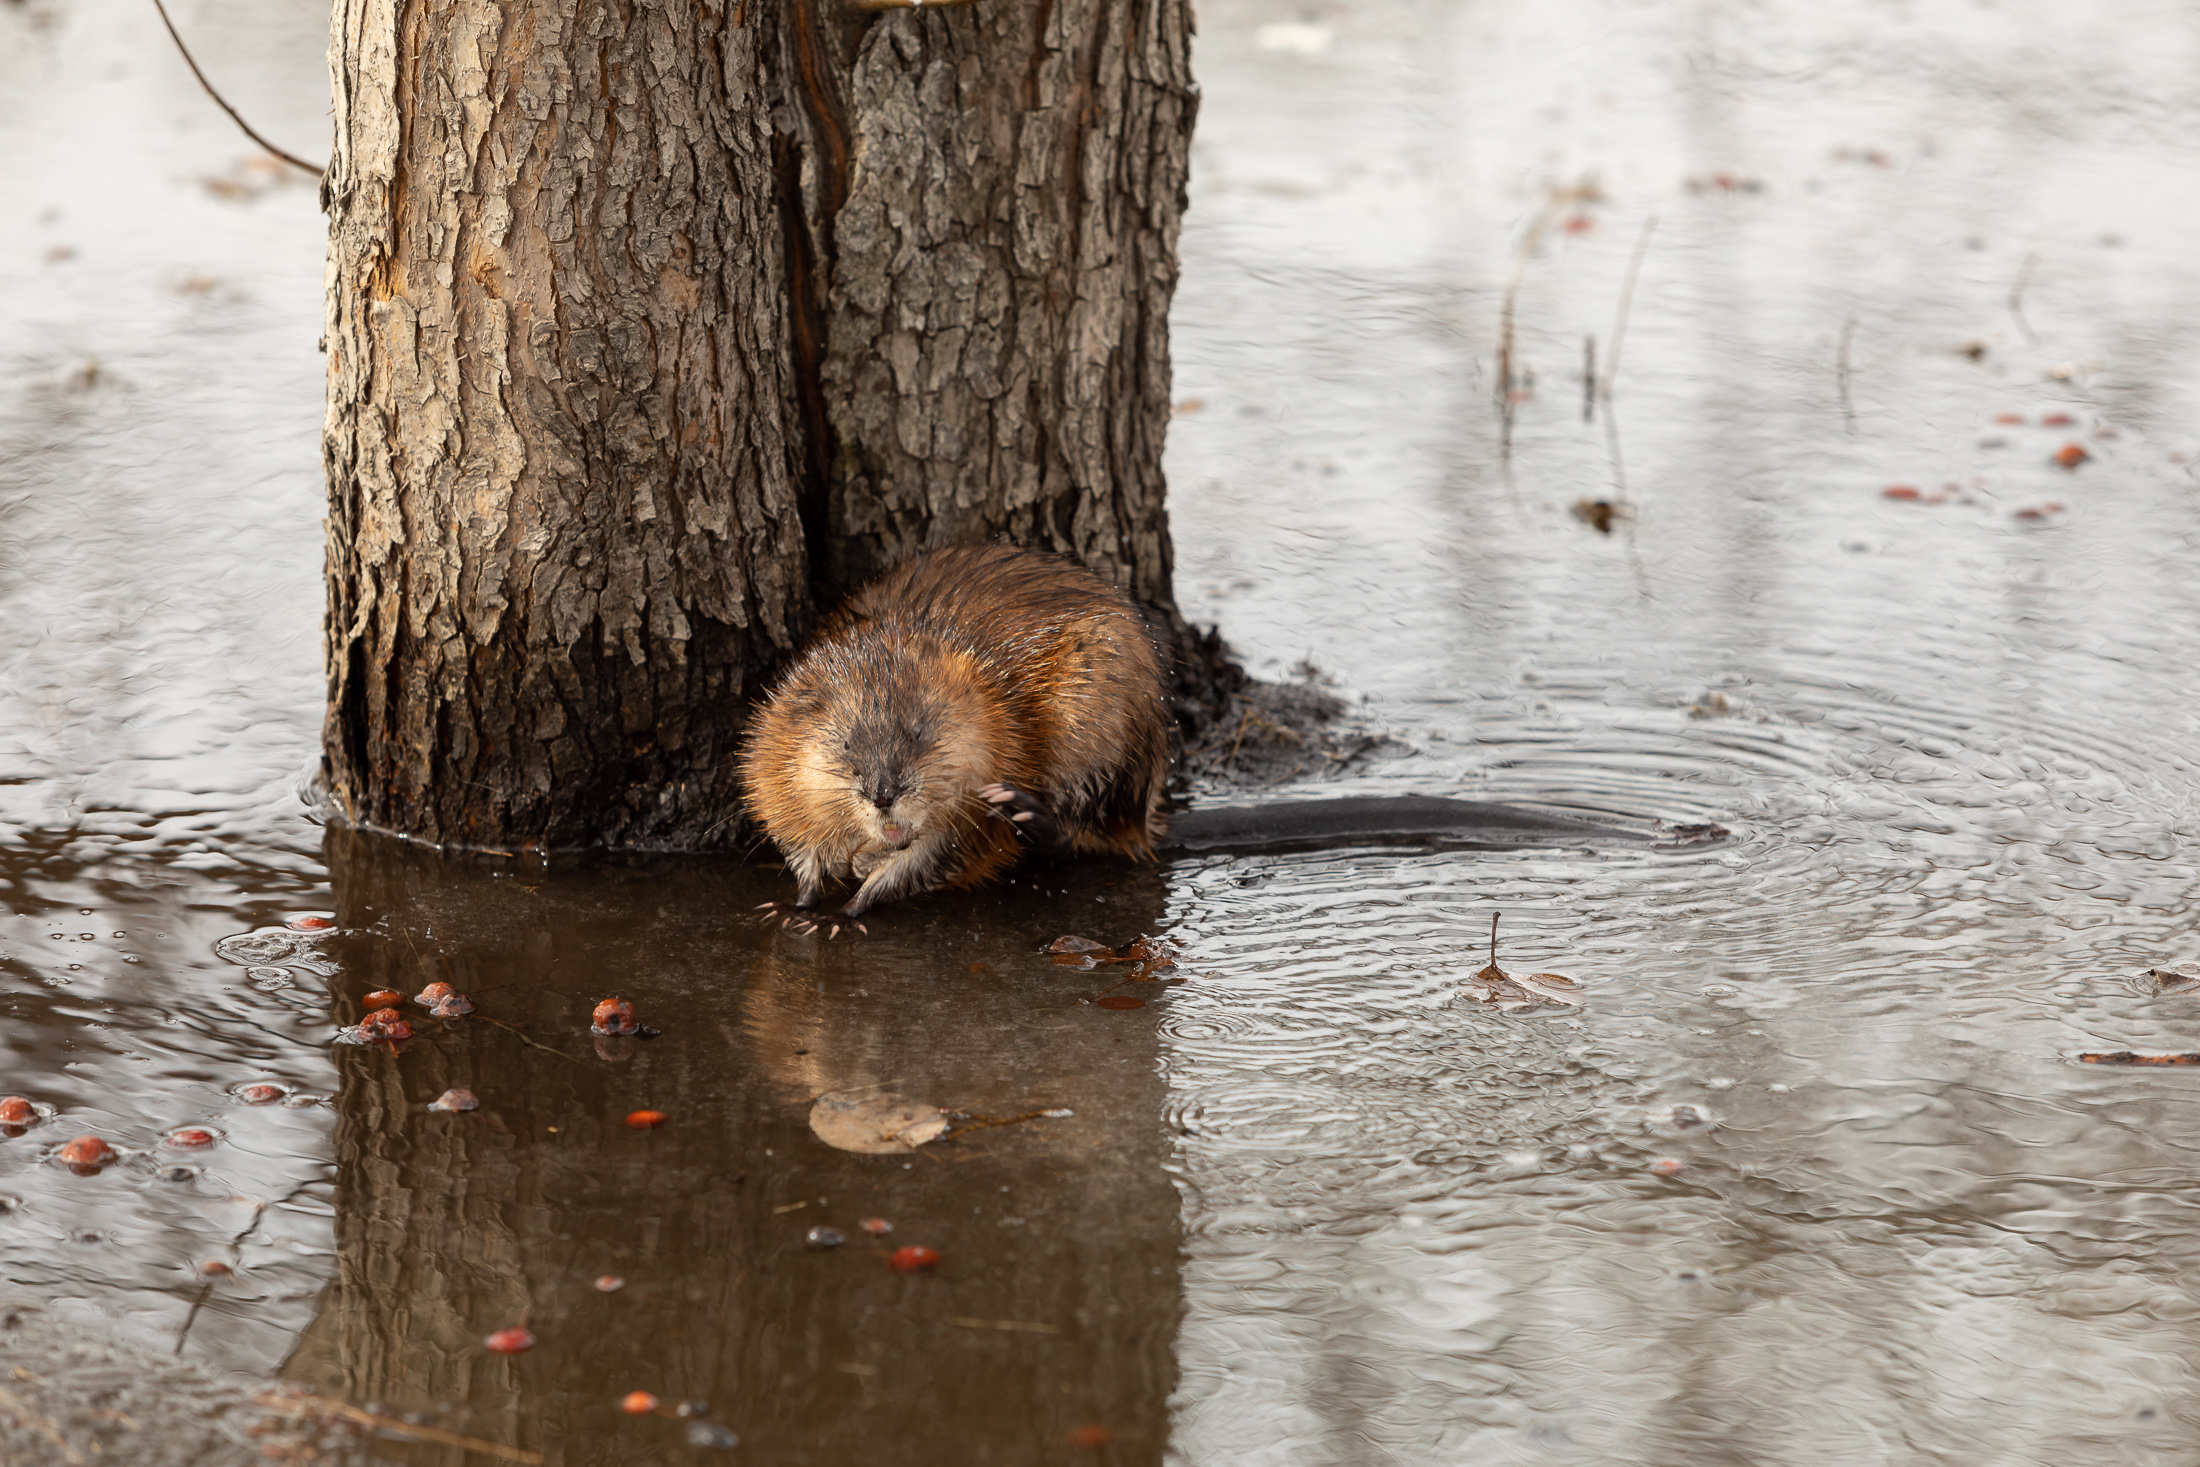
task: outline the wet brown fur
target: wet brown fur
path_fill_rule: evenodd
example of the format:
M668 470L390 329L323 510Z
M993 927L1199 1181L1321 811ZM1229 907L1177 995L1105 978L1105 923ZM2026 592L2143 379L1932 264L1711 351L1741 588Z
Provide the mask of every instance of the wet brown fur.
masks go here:
M1022 851L1017 825L980 791L1001 784L1035 798L1048 817L1029 828L1052 833L1062 849L1150 857L1163 827L1162 801L1168 754L1160 667L1144 622L1134 605L1088 570L1059 557L1000 544L942 549L910 561L854 594L826 623L755 717L741 759L748 809L777 844L798 879L797 907L813 907L825 876L864 878L841 914L852 919L880 901L931 889L972 887L1005 871Z

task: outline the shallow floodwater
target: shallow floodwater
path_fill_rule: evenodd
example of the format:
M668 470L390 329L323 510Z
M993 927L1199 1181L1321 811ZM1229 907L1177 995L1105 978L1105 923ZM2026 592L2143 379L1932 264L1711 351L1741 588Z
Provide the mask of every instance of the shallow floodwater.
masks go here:
M793 1462L1576 1463L2189 1462L2199 1449L2198 1069L2083 1065L2080 1051L2200 1051L2200 990L2157 992L2145 972L2200 958L2193 666L2200 663L2199 266L2200 20L2186 6L2001 4L1203 4L1198 65L1206 89L1176 326L1180 411L1170 445L1181 596L1273 678L1312 665L1388 740L1378 757L1311 772L1323 794L1440 793L1731 831L1707 844L1482 852L1380 847L1075 868L884 914L868 939L823 945L755 929L739 913L784 885L766 865L452 860L316 830L294 794L318 732L320 223L309 187L257 166L139 11L120 0L0 2L0 558L0 1086L56 1113L0 1147L0 1279L8 1299L165 1345L240 1380L268 1378L572 1463L686 1460L718 1426L755 1459ZM206 0L175 12L202 59L264 131L309 154L325 134L316 7ZM912 1155L836 1150L808 1124L818 1096L894 1095L970 1118ZM479 1011L387 1051L330 1043L373 987L467 990ZM1038 955L1055 935L1177 942L1182 983L1124 983ZM1494 911L1506 967L1580 979L1579 1009L1505 1014L1472 1001ZM616 992L662 1034L598 1046L587 1011ZM43 1158L85 1130L125 1152L91 1179ZM1637 259L1611 396L1584 416L1584 360L1613 372L1615 320ZM881 1255L906 1243L939 1250L936 1272L903 1277ZM457 1449L374 1440L379 1458L457 1462ZM481 1336L523 1322L540 1343L497 1358ZM427 1111L447 1086L478 1092L478 1112Z

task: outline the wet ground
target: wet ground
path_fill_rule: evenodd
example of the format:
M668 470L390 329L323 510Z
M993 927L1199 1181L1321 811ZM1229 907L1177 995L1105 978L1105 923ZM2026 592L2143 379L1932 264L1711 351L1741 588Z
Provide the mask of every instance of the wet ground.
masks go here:
M1198 852L1141 873L1098 864L887 914L868 941L815 946L742 923L775 874L711 863L440 861L315 830L293 792L317 738L319 222L309 189L258 167L124 0L0 2L0 572L0 1085L55 1112L0 1148L0 1288L46 1325L171 1354L241 1388L276 1379L395 1421L584 1463L708 1459L730 1433L755 1460L798 1462L1566 1463L2189 1462L2200 1447L2193 1169L2200 1069L2084 1065L2079 1052L2200 1050L2200 992L2159 991L2145 971L2200 958L2192 668L2200 654L2194 418L2200 23L2184 7L2005 4L1204 4L1198 65L1206 87L1176 338L1181 410L1170 447L1182 594L1272 677L1311 665L1390 744L1308 774L1326 795L1443 794L1733 834L1701 844ZM323 133L318 9L202 0L177 20L261 129L308 153ZM906 1154L847 1151L812 1128L818 1097L949 1108L962 1130ZM371 991L442 979L480 1006L389 1049L331 1044ZM1048 939L1149 932L1183 949L1170 984L1050 962ZM1580 1005L1507 1012L1476 1001L1489 917L1502 911L1502 964L1578 978ZM589 1007L616 992L662 1034L597 1044ZM123 1155L82 1178L44 1152L89 1130ZM365 1449L390 1461L497 1460L378 1436ZM65 1455L0 1406L10 1448ZM522 1325L539 1343L498 1357L481 1338ZM900 1246L935 1248L935 1271L897 1274ZM453 1085L480 1095L473 1113L426 1109ZM1611 395L1583 404L1588 353Z

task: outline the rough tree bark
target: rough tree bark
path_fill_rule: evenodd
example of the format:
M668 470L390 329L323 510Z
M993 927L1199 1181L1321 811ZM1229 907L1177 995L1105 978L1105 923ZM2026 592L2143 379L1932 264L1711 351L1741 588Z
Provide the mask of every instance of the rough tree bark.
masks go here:
M929 545L999 535L1073 554L1133 591L1167 632L1191 643L1173 598L1159 456L1169 408L1166 330L1193 112L1187 0L983 0L969 7L872 11L829 0L337 0L331 51L337 142L329 174L327 782L348 820L442 843L566 847L600 842L702 848L734 839L734 752L745 706L825 607L868 576Z

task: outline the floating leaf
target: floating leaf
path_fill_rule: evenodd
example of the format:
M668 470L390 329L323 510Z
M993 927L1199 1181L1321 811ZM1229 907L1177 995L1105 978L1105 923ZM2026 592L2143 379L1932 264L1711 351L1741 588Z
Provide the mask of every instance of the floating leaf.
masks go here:
M940 1107L921 1104L899 1095L873 1088L858 1091L826 1093L812 1104L809 1121L812 1130L819 1138L837 1149L864 1154L906 1153L946 1133L948 1121Z
M446 1090L427 1107L432 1111L451 1113L471 1112L479 1107L479 1100L470 1089L455 1087Z
M1062 936L1049 945L1047 952L1058 954L1068 954L1087 953L1107 951L1106 946L1094 940L1079 936Z

